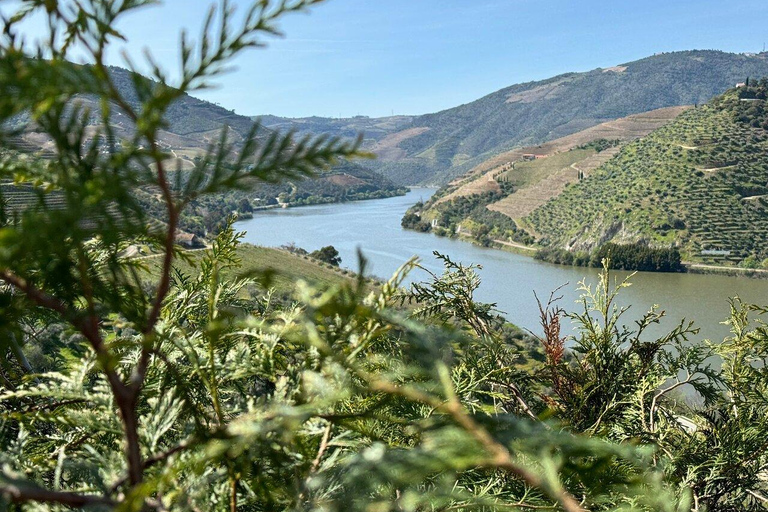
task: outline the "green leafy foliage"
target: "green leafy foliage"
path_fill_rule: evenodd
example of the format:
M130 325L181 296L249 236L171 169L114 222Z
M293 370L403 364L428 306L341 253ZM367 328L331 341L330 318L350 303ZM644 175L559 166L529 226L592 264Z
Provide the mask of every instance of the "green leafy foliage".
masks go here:
M501 193L491 192L458 197L435 204L434 199L427 204L417 203L406 212L400 224L405 228L423 232L432 232L441 236L455 236L459 233L485 246L491 245L494 240L513 241L531 243L534 239L518 227L512 219L498 212L490 210L486 207L501 198L513 188L505 182Z
M310 253L309 252L309 256L318 260L329 264L338 267L342 261L337 249L332 246L326 246Z
M562 249L550 247L538 250L535 256L536 259L558 264L583 266L602 267L604 261L608 261L611 269L647 271L656 272L680 272L685 271L679 251L674 248L655 248L637 244L624 244L606 243L592 253L576 253Z
M207 85L239 51L259 44L281 15L309 7L316 1L257 2L235 29L233 9L223 2L215 31L208 22L198 46L183 38L181 83L170 89L157 69L155 86L135 75L139 103L132 104L116 90L102 59L120 16L150 2L55 1L25 0L0 37L0 93L0 125L10 128L23 112L55 141L55 158L42 160L10 154L0 161L0 178L16 181L37 199L31 206L12 210L4 203L0 235L0 507L15 510L320 510L626 510L674 512L689 510L760 510L766 500L768 425L766 364L768 329L749 318L766 310L733 302L731 338L718 348L694 342L695 330L685 322L661 337L649 333L664 315L655 308L629 328L614 300L625 283L612 286L607 267L596 290L583 283L581 310L566 314L556 307L554 297L541 310L543 337L537 341L505 323L492 305L474 299L480 281L475 269L436 253L445 270L407 288L402 283L419 262L409 260L389 281L373 285L364 277L310 282L297 276L298 264L279 275L241 260L245 252L229 220L207 249L190 254L175 246L182 211L203 196L312 175L317 167L357 155L357 145L252 132L236 152L226 133L189 174L167 171L168 154L157 145L169 106L188 90ZM136 123L132 135L106 154L84 134L85 113L76 106L82 81L99 100L104 134L111 141L109 109L119 108ZM37 14L50 17L52 30L64 30L32 53L18 41L18 23ZM139 190L152 190L166 208L165 223L152 221L136 198ZM93 66L74 66L67 58L75 45L93 60ZM566 316L576 323L570 352L559 323ZM273 291L279 277L291 290L291 301L279 300ZM690 387L702 399L697 405L674 393ZM158 254L138 258L128 249L140 243ZM720 371L709 363L714 352L723 357ZM57 196L56 209L50 208L49 193Z

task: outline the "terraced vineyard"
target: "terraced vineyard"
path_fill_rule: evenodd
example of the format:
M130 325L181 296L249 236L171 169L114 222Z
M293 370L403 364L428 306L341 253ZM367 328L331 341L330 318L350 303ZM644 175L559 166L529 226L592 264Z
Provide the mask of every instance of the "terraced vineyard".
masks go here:
M669 123L689 107L670 107L634 115L601 124L564 137L535 146L518 148L489 159L472 170L462 179L456 180L440 190L425 204L413 208L405 225L416 229L433 231L439 234L452 234L458 231L485 243L495 240L504 243L530 244L533 240L531 233L526 233L521 227L529 228L521 219L562 192L568 184L578 181L580 174L585 175L616 154L619 145L651 133L654 129ZM539 157L531 160L533 154Z
M768 132L744 111L743 91L732 90L707 105L687 111L674 121L645 138L626 145L615 157L598 168L584 180L565 188L563 193L531 213L525 220L540 237L540 244L572 250L590 251L606 242L646 242L656 246L678 246L688 259L740 261L750 256L760 260L768 257L768 182Z
M598 153L590 149L576 149L533 162L524 162L515 166L515 169L506 172L499 177L500 180L516 183L520 188L513 193L498 202L488 205L488 209L499 212L514 219L520 219L526 216L542 205L562 192L567 184L578 182L580 173L586 174L590 171L609 159L618 152L618 147L612 147Z
M549 177L562 168L555 165L544 164L545 172L537 172L530 176L525 173L526 167L517 167L527 154L535 154L547 157L579 148L599 140L622 141L633 140L644 136L674 119L690 107L683 106L658 109L599 124L576 133L538 145L519 148L492 157L477 165L461 178L455 180L435 195L436 202L464 196L489 192L501 192L495 179L503 174L505 181L514 183L519 188L535 185L539 180ZM514 164L516 171L511 171ZM587 168L592 167L584 162Z
M2 204L2 210L6 215L10 216L18 214L32 206L41 206L44 204L46 209L51 210L63 209L64 205L65 199L61 193L55 191L44 194L41 191L28 184L16 185L10 182L0 182L0 204ZM41 198L43 203L40 203Z

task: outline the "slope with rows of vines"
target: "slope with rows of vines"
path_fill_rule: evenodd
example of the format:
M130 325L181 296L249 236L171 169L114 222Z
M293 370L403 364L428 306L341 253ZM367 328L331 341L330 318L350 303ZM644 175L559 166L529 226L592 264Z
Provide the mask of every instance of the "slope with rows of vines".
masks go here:
M642 139L627 145L613 158L594 171L587 179L570 186L559 196L534 211L525 219L544 245L579 251L591 250L607 242L641 242L656 246L677 246L690 259L704 259L715 256L736 262L748 257L763 259L768 257L768 126L765 112L766 80L752 86L735 89L701 107L687 111L674 121Z

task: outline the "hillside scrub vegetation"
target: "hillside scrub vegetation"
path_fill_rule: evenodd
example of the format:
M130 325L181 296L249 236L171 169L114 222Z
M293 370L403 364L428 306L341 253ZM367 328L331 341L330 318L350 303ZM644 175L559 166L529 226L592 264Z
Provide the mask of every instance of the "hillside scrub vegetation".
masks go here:
M35 188L37 202L13 214L0 204L0 507L7 510L261 511L266 510L362 511L475 510L653 511L658 512L764 510L768 495L764 474L768 467L768 330L756 322L768 309L732 302L731 336L719 345L701 342L693 325L684 322L659 335L663 311L654 309L631 323L615 299L628 282L615 282L606 268L597 284L581 283L581 301L573 312L560 309L555 295L540 305L542 336L529 336L505 322L493 305L477 301L478 270L436 253L444 272L432 273L410 260L388 281L371 288L363 260L358 277L321 283L283 275L280 286L291 285L292 301L273 300L276 272L241 261L241 237L227 221L207 249L190 254L176 247L176 234L183 210L195 199L263 183L295 181L360 152L358 144L250 131L237 152L224 135L181 181L165 169L170 155L156 144L168 110L181 96L214 82L235 56L278 32L279 18L317 5L317 0L259 1L239 16L225 1L197 40L182 38L180 79L171 88L158 68L151 84L135 73L139 103L129 103L114 86L103 57L120 34L120 19L155 2L23 0L0 34L0 126L24 113L55 142L55 159L11 158L0 159L0 178ZM86 136L78 99L84 88L103 105L100 130L110 139L110 109L119 107L136 129L114 152L102 153ZM65 35L21 44L20 23L40 14ZM147 215L135 192L150 189L166 207L162 224ZM157 251L151 258L132 258L126 248L139 242ZM93 66L72 65L74 52L85 52ZM420 272L425 281L404 286L408 272ZM564 321L575 323L572 338L560 333ZM55 210L48 207L47 194L60 198Z
M511 184L504 183L501 193L489 192L467 196L461 196L436 204L432 198L428 204L418 203L408 209L401 222L402 227L422 232L431 232L437 235L453 237L460 235L485 246L492 245L495 240L512 241L523 243L532 243L534 239L518 227L512 219L498 212L489 210L487 206L503 197L504 192L509 192L513 188Z

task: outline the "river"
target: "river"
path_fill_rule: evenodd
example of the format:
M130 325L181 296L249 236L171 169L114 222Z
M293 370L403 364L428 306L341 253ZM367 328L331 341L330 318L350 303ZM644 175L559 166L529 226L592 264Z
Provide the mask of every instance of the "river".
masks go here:
M483 266L479 273L483 281L476 295L477 300L495 303L504 316L517 325L538 332L538 311L534 291L542 298L548 297L550 292L563 285L561 307L571 311L577 308L578 284L584 278L589 283L597 283L597 269L560 266L537 261L532 258L496 249L483 248L470 243L401 229L400 221L405 211L419 200L427 200L435 189L417 188L400 197L257 212L253 218L239 222L235 228L246 232L245 241L257 245L277 247L291 242L310 251L328 245L336 246L342 258L342 266L357 271L357 249L361 249L369 262L371 274L386 278L413 255L420 257L425 267L438 272L443 268L431 253L436 250L466 264L475 263ZM683 318L694 320L701 331L699 338L719 341L728 334L728 327L720 323L729 316L728 297L737 296L748 302L768 304L768 281L717 275L655 273L642 272L633 277L631 286L622 291L620 305L631 305L624 323L636 320L655 303L667 312L667 318L655 332L672 327ZM422 271L410 275L410 280L425 280L426 274ZM624 278L628 273L615 271L615 277Z

